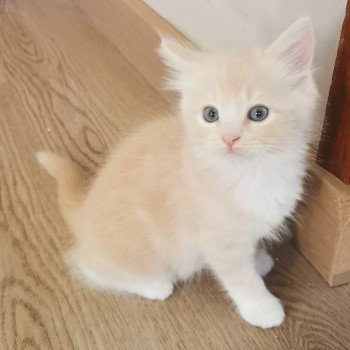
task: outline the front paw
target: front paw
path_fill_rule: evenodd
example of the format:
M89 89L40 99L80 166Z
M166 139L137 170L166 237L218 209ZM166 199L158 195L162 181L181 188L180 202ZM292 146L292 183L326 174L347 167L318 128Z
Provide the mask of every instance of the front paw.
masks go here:
M245 320L252 325L257 326L263 328L269 328L281 325L285 317L285 314L282 306L279 300L270 294L263 300L257 300L238 304L238 310L244 320Z

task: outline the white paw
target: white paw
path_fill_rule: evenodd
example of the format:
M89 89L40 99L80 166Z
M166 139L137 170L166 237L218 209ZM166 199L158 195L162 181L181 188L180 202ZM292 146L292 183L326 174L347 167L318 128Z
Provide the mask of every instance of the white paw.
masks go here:
M137 294L151 300L164 300L168 298L172 293L174 287L172 283L168 281L157 281L155 282L151 282L143 287Z
M271 295L268 295L267 299L261 300L257 300L248 304L242 305L238 305L238 310L244 320L245 320L252 325L257 326L263 328L269 328L281 325L285 317L283 307L278 299Z
M271 270L274 264L273 258L268 254L266 252L264 249L259 249L256 254L255 259L255 266L258 273L261 277L263 277L267 275Z

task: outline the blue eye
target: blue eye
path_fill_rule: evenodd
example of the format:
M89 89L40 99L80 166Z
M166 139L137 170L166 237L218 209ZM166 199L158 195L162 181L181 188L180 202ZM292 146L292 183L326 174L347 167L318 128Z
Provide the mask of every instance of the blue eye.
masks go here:
M215 107L211 106L208 106L203 109L203 119L209 123L211 123L216 121L219 119L219 115L218 111Z
M269 111L265 106L256 106L252 108L251 108L248 113L248 119L249 119L256 122L262 121L268 117Z

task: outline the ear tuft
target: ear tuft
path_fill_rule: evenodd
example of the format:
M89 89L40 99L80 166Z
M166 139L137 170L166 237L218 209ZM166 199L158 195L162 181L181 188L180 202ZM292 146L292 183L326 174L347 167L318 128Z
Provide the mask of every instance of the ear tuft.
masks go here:
M166 65L170 68L178 72L183 72L187 69L194 57L195 53L193 50L186 46L184 46L174 39L161 34L161 42L157 50L158 53Z
M291 78L295 77L299 79L306 77L310 71L314 51L315 43L313 28L311 21L308 17L303 17L297 21L279 36L266 51L267 56L278 61L283 64Z

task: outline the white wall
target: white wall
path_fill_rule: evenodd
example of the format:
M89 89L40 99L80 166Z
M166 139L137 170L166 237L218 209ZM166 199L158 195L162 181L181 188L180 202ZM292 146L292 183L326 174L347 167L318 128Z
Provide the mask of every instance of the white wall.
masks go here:
M345 12L346 0L144 0L147 4L199 46L211 50L217 50L231 48L242 48L254 45L267 45L287 27L300 17L306 15L311 17L315 28L316 42L316 49L314 65L318 69L316 77L321 94L321 103L319 113L324 115L338 44L339 37Z

